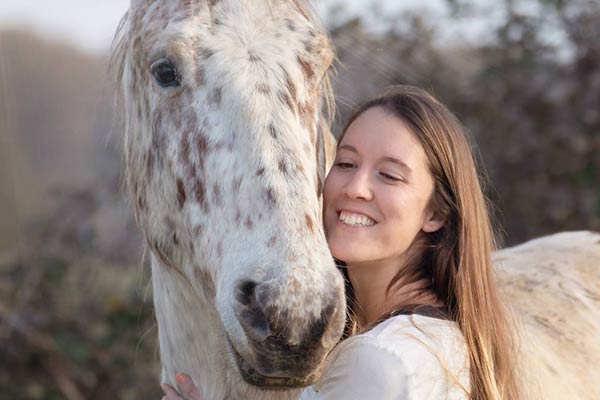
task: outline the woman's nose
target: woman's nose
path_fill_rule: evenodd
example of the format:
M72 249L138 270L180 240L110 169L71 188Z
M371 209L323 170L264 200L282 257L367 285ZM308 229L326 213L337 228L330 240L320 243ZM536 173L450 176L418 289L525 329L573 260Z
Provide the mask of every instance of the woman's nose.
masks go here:
M350 198L355 199L371 200L373 197L373 193L368 173L364 171L357 170L349 179L346 183L344 190L346 195Z

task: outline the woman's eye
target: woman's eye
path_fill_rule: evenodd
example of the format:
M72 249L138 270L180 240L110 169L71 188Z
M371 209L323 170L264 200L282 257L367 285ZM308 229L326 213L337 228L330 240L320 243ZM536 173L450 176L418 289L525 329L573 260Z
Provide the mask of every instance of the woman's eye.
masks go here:
M336 165L336 166L343 169L348 169L353 167L354 165L350 163L344 162L339 162L334 164Z
M167 59L161 59L152 64L151 69L152 73L156 80L158 84L162 87L175 87L180 85L180 78L177 70L174 64L171 60Z
M395 182L402 181L402 179L391 175L387 173L383 172L379 172L381 173L379 174L387 180L393 181Z

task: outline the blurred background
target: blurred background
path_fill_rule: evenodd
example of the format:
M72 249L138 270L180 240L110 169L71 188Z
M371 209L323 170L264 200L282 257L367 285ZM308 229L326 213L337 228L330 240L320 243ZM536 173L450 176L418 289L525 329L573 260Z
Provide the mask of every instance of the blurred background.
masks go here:
M108 69L112 36L129 3L125 0L100 2L67 0L18 2L9 0L0 6L0 399L159 399L156 329L152 311L149 268L122 184L122 116L113 107L114 92ZM474 136L488 179L486 190L496 207L496 218L504 246L563 230L600 230L600 2L596 0L517 0L323 1L318 7L334 41L339 59L335 81L338 115L334 128L338 130L353 106L393 83L407 83L427 88L455 111Z

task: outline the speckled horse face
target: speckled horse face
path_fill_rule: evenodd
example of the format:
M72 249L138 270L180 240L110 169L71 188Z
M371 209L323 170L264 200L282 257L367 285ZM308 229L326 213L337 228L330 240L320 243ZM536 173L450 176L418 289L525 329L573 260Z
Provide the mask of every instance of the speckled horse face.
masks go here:
M324 169L319 121L325 75L333 58L330 43L302 1L266 0L157 1L135 0L125 21L124 38L116 57L120 67L128 127L126 143L127 176L139 222L154 257L165 267L192 285L198 294L207 297L220 315L235 362L246 381L258 386L287 387L310 384L316 376L324 355L335 344L341 332L345 307L342 280L332 261L321 226L319 192Z

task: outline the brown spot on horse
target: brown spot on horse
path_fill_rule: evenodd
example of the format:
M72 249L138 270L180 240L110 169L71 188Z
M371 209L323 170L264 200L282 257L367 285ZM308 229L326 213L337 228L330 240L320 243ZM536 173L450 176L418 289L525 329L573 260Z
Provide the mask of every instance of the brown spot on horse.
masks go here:
M281 173L285 175L286 175L288 171L287 168L287 164L285 158L281 157L278 163L278 167Z
M267 95L271 93L271 89L269 85L265 83L258 83L256 87L257 92L262 94Z
M310 231L313 232L314 232L314 224L312 218L307 214L305 214L305 218L306 224Z
M291 98L289 93L287 93L284 91L279 91L278 96L279 100L285 105L289 108L289 110L293 112L294 110L294 106Z
M273 139L277 139L277 130L273 124L271 124L268 126L268 130L270 134L270 135Z
M206 211L207 211L208 206L206 200L206 193L205 195L206 190L203 181L197 178L194 184L194 192L195 198L199 205Z
M216 106L220 106L221 105L222 97L222 88L220 87L216 87L218 88L213 89L209 97L209 103Z
M177 187L177 197L178 203L180 210L184 205L186 201L186 197L185 186L182 180L181 179L177 179L176 183Z
M275 192L272 187L268 187L265 191L265 197L267 201L267 203L271 206L275 205L277 203L276 199Z
M315 74L312 65L307 61L303 59L298 56L297 58L297 62L298 62L305 77L306 77L307 81L311 81L313 78Z
M197 66L196 69L195 77L196 85L199 87L205 86L206 82L205 70L203 66Z

